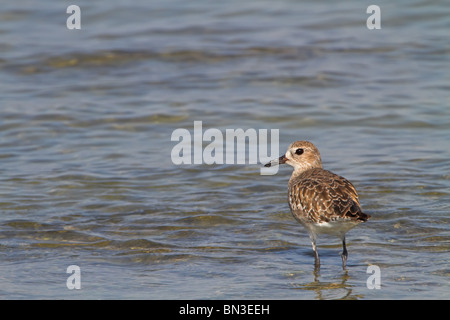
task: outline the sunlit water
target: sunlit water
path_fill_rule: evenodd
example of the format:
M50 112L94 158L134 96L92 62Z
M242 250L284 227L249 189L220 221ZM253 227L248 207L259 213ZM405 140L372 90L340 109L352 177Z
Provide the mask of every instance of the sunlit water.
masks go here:
M99 299L396 299L449 298L450 109L449 86L449 9L446 1L378 1L382 13L381 30L366 29L367 7L372 2L256 1L141 1L125 4L118 1L77 1L82 11L81 30L66 29L66 7L74 3L47 1L3 4L0 20L0 86L0 297L4 299ZM181 127L193 133L194 121L202 121L203 129L216 128L225 134L226 129L279 129L281 154L295 140L310 140L320 148L325 167L351 180L359 191L363 208L373 219L348 233L349 267L343 272L339 255L341 248L338 239L319 239L322 268L315 274L309 237L290 214L287 202L287 183L292 169L282 167L275 176L260 175L260 164L173 165L171 133ZM81 290L69 290L66 285L70 264L81 268ZM381 273L381 290L367 288L368 266L377 265Z

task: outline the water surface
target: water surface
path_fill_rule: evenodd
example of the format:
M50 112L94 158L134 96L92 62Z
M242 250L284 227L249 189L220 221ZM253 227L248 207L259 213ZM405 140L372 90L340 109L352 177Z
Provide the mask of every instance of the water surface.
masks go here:
M368 2L348 1L344 3L304 1L227 1L219 4L205 1L136 1L132 4L118 1L78 1L82 14L81 30L66 29L68 2L6 3L1 13L0 102L0 295L1 299L417 299L449 299L449 214L450 186L449 11L445 1L378 1L382 14L381 30L367 30L366 23ZM171 132L180 127L193 132L194 121L202 121L204 129L279 129L281 154L294 140L312 140L320 149L325 167L351 180L359 191L363 208L373 219L348 233L348 271L342 271L338 239L319 239L322 268L315 274L309 237L290 214L287 202L287 182L292 169L282 167L276 176L260 176L260 164L174 165L169 157L176 142L171 141ZM80 266L82 290L69 290L66 285L68 265ZM371 264L381 267L381 290L367 289L367 269Z

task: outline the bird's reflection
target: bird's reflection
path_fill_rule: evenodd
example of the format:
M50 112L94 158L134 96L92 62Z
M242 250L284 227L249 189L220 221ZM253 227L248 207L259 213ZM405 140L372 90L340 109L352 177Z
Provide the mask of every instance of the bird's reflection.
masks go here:
M301 283L294 284L294 289L306 290L311 291L315 293L315 299L321 300L328 299L360 299L363 297L359 294L353 294L353 285L347 283L350 278L351 280L348 269L339 269L340 277L334 276L331 280L326 280L321 274L321 270L319 266L315 266L312 273L313 281L305 283L299 284Z

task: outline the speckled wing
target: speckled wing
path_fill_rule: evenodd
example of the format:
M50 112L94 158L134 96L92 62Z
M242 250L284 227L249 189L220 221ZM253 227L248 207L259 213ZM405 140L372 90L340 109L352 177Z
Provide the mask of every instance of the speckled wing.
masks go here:
M366 221L369 217L367 214L363 213L360 207L358 196L354 186L346 179L326 170L320 169L314 169L306 174L301 175L297 177L290 183L289 194L289 202L292 212L298 220L316 223L333 221L342 219L347 220Z

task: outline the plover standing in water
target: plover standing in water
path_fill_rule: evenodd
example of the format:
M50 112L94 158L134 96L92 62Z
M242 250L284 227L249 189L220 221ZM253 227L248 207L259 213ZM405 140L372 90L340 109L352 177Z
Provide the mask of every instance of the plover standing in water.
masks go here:
M298 141L291 144L286 153L278 159L267 163L266 167L285 163L291 165L294 169L288 184L289 194L289 205L293 215L309 232L315 256L315 266L320 267L320 260L316 244L317 234L327 234L339 237L343 243L342 265L345 270L348 253L347 253L345 236L346 232L359 224L368 220L371 216L362 212L355 187L346 179L322 168L321 156L315 145L307 141Z

